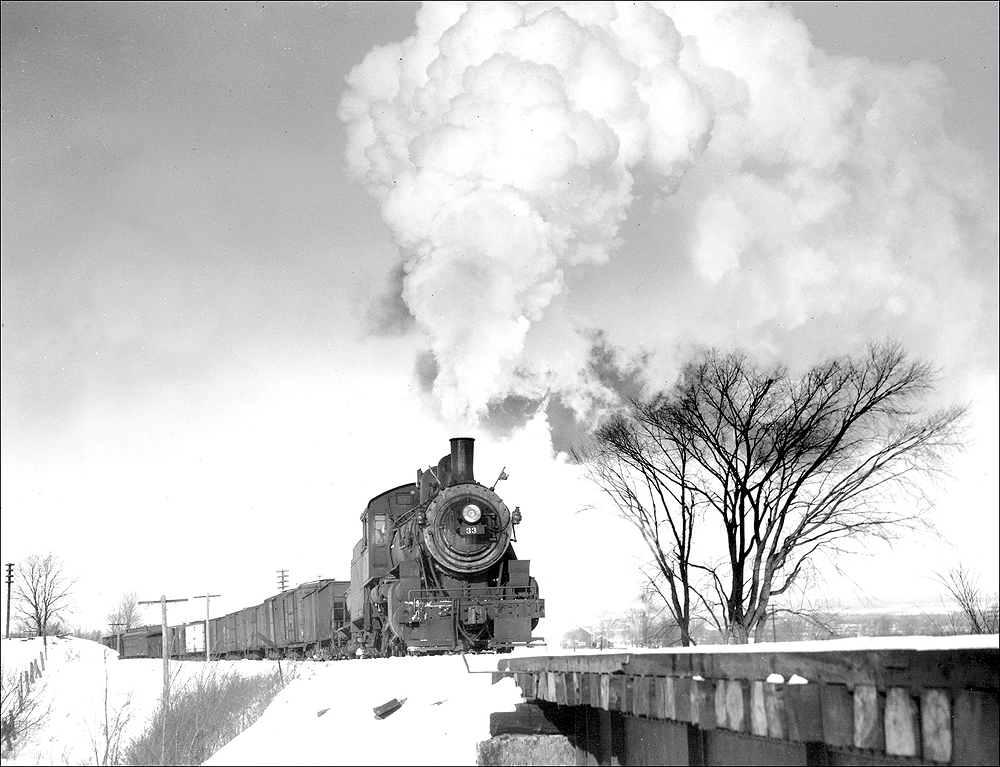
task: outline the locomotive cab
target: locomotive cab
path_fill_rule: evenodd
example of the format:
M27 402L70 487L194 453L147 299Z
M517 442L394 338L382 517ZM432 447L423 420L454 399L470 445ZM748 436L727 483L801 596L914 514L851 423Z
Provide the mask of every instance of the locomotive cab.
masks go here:
M371 499L361 515L362 533L359 542L355 545L351 567L351 586L348 593L348 607L363 654L370 646L379 644L373 635L380 633L386 617L380 612L378 603L371 599L372 592L383 578L387 577L395 567L391 550L394 531L398 521L413 510L417 502L417 495L412 484L397 487Z

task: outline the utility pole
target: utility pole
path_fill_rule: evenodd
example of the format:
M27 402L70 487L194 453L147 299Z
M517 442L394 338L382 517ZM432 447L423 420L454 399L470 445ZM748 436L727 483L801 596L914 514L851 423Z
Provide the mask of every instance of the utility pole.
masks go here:
M288 571L285 569L277 570L278 578L278 586L283 593L287 588L287 581Z
M108 624L116 637L116 646L120 659L121 651L121 641L122 637L121 628L127 625L123 622L114 622Z
M210 599L213 597L218 597L222 595L208 593L205 595L199 595L192 598L206 598L206 614L204 631L205 651L205 658L206 662L210 662L210 634L209 630L210 612Z
M168 630L167 619L167 603L180 602L188 601L188 598L178 599L172 599L168 600L164 594L159 600L145 601L137 602L141 605L156 604L158 601L161 605L162 623L162 636L161 643L163 666L163 700L165 705L169 696L169 657L167 635Z
M7 601L6 624L6 629L5 638L9 639L10 637L11 592L13 577L13 563L7 563L6 566Z

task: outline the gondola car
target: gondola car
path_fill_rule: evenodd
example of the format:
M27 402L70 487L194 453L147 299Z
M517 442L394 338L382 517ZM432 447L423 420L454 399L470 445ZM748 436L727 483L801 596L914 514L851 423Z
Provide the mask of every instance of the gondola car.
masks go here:
M348 583L331 579L319 579L279 593L266 599L262 604L246 608L209 621L210 655L214 658L278 658L283 657L328 659L346 656L350 633L347 600Z

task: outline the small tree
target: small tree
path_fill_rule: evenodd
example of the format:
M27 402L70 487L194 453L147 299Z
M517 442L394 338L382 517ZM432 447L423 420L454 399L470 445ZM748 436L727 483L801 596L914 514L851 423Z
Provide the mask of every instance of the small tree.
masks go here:
M135 712L132 702L133 693L129 692L122 703L116 708L111 707L109 691L110 682L107 664L107 652L102 655L104 678L102 705L93 719L94 727L92 727L90 718L85 720L90 739L91 750L95 765L117 765L122 763L127 746L125 735Z
M962 564L948 571L947 575L938 575L938 580L959 607L963 618L967 624L967 632L973 634L994 634L1000 632L1000 592L985 592L979 585L979 580L975 573L966 569Z
M614 500L620 513L639 529L667 585L667 603L681 629L684 644L689 644L693 602L701 606L727 641L762 640L772 598L785 593L812 564L816 554L839 552L867 536L890 540L900 529L917 525L926 499L918 479L943 471L945 455L960 446L965 407L955 406L927 413L921 403L935 388L935 374L927 363L910 361L897 344L871 345L864 356L831 358L794 380L782 366L760 371L744 354L709 351L685 367L675 386L647 400L633 400L628 411L612 417L596 431L591 445L577 455L586 462L592 479Z
M141 623L141 615L136 594L133 590L123 594L115 608L105 616L108 623L113 629L116 625L123 632L135 627Z
M33 634L42 637L47 651L47 637L61 622L62 612L69 610L72 588L76 581L64 575L62 562L51 553L43 555L29 555L19 569L15 593L17 600L16 613Z
M628 633L628 638L632 645L644 647L657 647L670 646L678 643L680 638L678 629L669 610L667 609L662 591L651 581L640 596L636 605L631 608L624 617Z

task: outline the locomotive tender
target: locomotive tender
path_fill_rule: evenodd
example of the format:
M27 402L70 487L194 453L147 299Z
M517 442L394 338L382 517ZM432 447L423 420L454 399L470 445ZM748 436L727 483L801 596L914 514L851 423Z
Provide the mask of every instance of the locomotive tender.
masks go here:
M361 515L362 535L353 551L350 582L321 579L280 593L257 605L208 621L209 649L212 658L257 657L340 658L491 650L501 652L538 640L530 635L545 609L527 560L518 560L513 549L514 528L521 520L520 509L510 511L493 487L486 487L474 480L474 438L452 438L450 454L425 471L418 470L416 482L392 488L371 499ZM105 642L126 657L159 657L163 645L162 628L149 626L105 638ZM167 654L173 658L205 657L203 622L167 627Z

